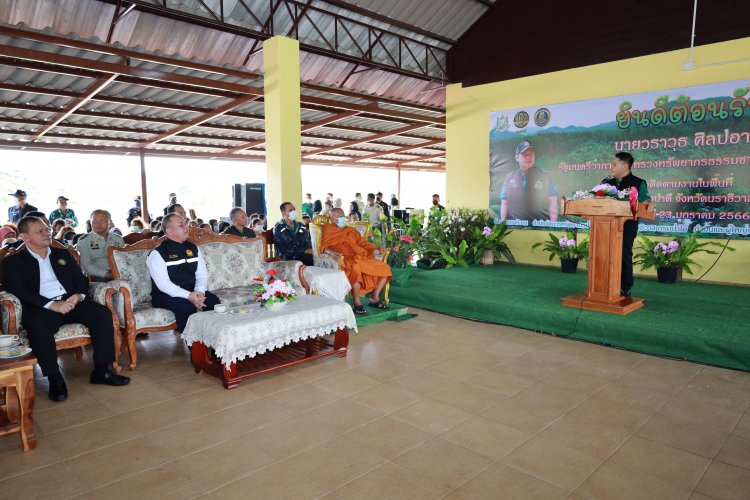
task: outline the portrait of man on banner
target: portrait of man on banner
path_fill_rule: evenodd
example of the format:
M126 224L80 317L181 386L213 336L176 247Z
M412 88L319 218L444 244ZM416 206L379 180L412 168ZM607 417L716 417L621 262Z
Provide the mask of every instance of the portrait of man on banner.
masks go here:
M550 174L535 166L536 158L536 152L532 144L526 139L517 144L515 151L515 157L518 167L506 175L500 195L500 219L505 220L546 220L557 221L558 211L558 193L557 188Z

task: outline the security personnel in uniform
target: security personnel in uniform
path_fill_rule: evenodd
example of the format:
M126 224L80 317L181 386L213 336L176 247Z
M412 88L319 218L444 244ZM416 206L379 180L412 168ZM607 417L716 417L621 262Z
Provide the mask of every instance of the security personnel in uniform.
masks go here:
M96 210L91 213L90 220L92 231L81 236L78 241L76 247L80 255L81 269L94 281L108 281L113 279L109 264L107 248L111 246L124 246L125 242L121 236L108 230L112 215L106 210Z
M206 264L198 248L194 243L187 241L189 233L185 218L175 213L169 213L162 221L162 227L167 238L148 255L147 264L152 280L152 303L153 307L169 309L175 314L178 331L183 331L190 315L198 311L212 310L220 301L215 295L206 290L208 279Z
M538 220L546 220L557 221L558 215L558 208L557 201L558 191L548 172L535 167L535 150L529 142L524 140L517 145L515 158L520 168L507 174L500 197L501 201L501 219Z
M601 181L614 186L619 190L633 188L638 190L638 202L650 202L651 198L648 190L646 181L632 174L631 171L634 159L630 153L624 152L618 152L612 161L612 176ZM637 234L638 220L629 220L624 223L623 232L622 262L621 275L621 295L630 297L632 287L634 282L633 277L632 247Z
M277 256L283 260L298 260L309 266L313 266L313 259L311 237L307 227L303 224L297 221L297 212L294 206L291 202L283 202L280 207L281 213L283 218L275 224L273 231L275 250Z

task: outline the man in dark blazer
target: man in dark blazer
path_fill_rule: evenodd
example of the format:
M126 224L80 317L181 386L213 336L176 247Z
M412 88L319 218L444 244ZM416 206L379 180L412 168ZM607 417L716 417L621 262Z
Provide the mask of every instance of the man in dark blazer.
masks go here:
M64 401L67 397L67 387L58 366L54 335L63 324L80 323L88 327L94 351L94 368L90 377L90 384L127 385L131 379L116 374L109 368L114 359L114 329L111 312L105 307L85 298L89 287L87 280L71 255L67 250L51 248L51 231L40 218L26 216L18 222L19 236L26 246L16 254L3 259L2 274L3 285L8 292L16 296L22 303L22 320L27 332L30 346L37 358L43 375L49 379L49 397L54 401Z

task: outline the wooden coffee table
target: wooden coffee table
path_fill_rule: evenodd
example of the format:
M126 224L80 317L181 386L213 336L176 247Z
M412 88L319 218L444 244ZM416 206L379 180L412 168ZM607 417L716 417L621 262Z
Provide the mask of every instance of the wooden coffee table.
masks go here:
M346 357L350 329L356 330L356 320L351 308L347 303L326 297L305 295L287 304L280 310L268 310L261 308L259 304L230 309L227 313L205 312L192 314L182 334L187 343L192 345L191 359L197 373L203 371L222 380L224 388L233 389L244 379L335 354ZM332 333L336 334L332 342L323 337ZM247 309L248 313L238 313L243 309Z
M20 433L24 451L35 449L37 441L33 429L33 409L35 393L33 368L38 359L30 353L22 357L0 360L0 389L4 391L4 404L0 409L0 436L16 432Z

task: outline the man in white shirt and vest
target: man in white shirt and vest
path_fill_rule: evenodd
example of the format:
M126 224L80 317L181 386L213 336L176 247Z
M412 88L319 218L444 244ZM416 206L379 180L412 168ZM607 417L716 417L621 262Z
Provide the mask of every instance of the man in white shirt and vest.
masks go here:
M167 238L148 255L147 264L152 280L152 303L154 307L168 309L175 314L178 331L183 331L190 315L198 311L212 310L220 301L216 296L207 290L208 275L206 265L200 250L194 243L187 241L189 234L185 218L175 213L171 213L162 219L162 228Z
M89 288L88 282L68 250L50 248L51 238L50 230L40 218L28 216L22 218L18 224L19 234L25 245L21 251L4 259L2 269L3 285L7 291L16 296L22 303L22 320L26 329L30 346L38 361L43 375L49 379L49 399L58 402L65 401L69 392L59 369L54 335L61 326L73 323L81 323L88 328L93 348L94 369L90 376L90 383L120 386L127 385L131 379L116 374L109 368L115 359L114 344L114 326L112 314L107 308L86 298Z

